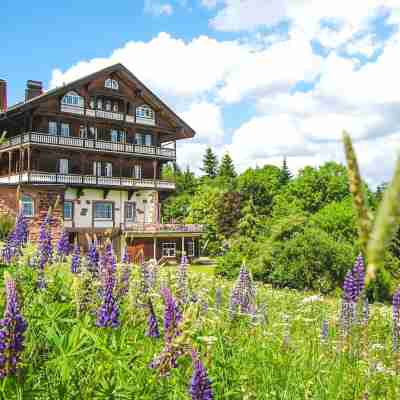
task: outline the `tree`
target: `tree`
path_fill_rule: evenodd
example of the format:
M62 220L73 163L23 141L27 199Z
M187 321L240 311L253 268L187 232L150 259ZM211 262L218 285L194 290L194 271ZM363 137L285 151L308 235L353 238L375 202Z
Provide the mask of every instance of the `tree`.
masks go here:
M287 160L285 156L283 159L282 168L281 166L280 182L282 186L286 184L291 180L292 176L292 174L289 168L288 169Z
M211 148L212 147L208 147L204 156L203 157L203 168L200 169L206 174L204 175L208 176L210 178L215 178L217 175L218 165L218 161L217 157L213 152Z
M217 209L216 220L218 232L220 234L225 238L228 239L236 232L237 225L241 217L241 209L240 205L241 203L240 194L237 192L227 192L222 195L217 203Z
M226 153L221 160L220 167L219 165L218 175L225 178L232 179L236 177L236 173L234 164L229 154L230 153Z
M177 193L181 193L185 192L192 195L195 193L197 186L197 180L194 173L189 169L189 165L183 173L179 172L176 176L176 187Z

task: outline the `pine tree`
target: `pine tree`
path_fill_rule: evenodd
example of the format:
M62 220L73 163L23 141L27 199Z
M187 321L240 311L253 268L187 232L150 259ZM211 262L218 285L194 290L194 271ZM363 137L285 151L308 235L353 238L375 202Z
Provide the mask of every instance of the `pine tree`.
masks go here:
M286 157L284 157L281 169L280 180L281 185L284 185L288 183L292 177L292 174L289 168L288 169L287 161Z
M236 173L234 164L232 159L229 154L230 153L226 153L223 157L220 164L218 174L219 176L227 178L234 178L236 177Z
M212 147L208 147L204 156L203 157L203 168L200 169L205 173L205 175L211 178L215 178L217 175L218 165L218 161L217 157L213 152L211 148Z

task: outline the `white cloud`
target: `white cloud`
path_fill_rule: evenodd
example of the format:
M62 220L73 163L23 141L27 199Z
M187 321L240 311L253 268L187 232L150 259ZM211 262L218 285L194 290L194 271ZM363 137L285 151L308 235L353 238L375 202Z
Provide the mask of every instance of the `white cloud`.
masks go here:
M209 9L212 9L216 7L217 5L221 0L201 0L201 4L205 7Z
M152 14L156 16L167 15L172 15L173 11L173 8L171 4L167 3L163 3L153 0L145 0L144 7L144 11L147 13Z
M222 113L220 107L215 104L207 102L192 103L188 109L180 114L181 118L197 131L196 139L209 144L217 145L222 143L224 134Z

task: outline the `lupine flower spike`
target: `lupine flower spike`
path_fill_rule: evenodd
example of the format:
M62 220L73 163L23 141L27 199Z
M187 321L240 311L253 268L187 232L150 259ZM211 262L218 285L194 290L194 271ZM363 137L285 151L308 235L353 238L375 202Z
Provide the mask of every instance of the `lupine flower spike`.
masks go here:
M69 255L71 248L71 246L69 240L69 235L67 231L63 230L63 231L56 245L56 247L57 257L62 261Z
M146 333L146 336L154 338L159 338L160 336L157 319L155 314L153 305L150 299L149 298L148 305L149 312L148 321L148 329Z
M4 317L0 322L0 378L16 374L20 360L21 354L24 348L24 334L27 328L27 323L21 314L18 296L15 282L9 274L5 273L6 301L6 307L4 313Z
M188 280L187 273L188 259L185 254L183 254L181 260L181 262L178 268L177 275L177 293L180 301L185 305L188 301Z
M162 293L164 300L165 305L164 318L164 337L167 342L171 342L174 338L180 334L179 325L182 319L182 314L176 301L173 297L171 292L169 288L163 288Z
M97 274L98 273L99 265L99 254L97 248L97 244L96 240L90 240L89 242L89 246L87 254L88 268L93 274Z
M232 320L238 313L251 315L252 312L255 307L256 294L256 290L250 272L243 266L242 266L239 273L239 276L233 289L231 294L229 310L230 316Z
M193 373L190 384L189 391L192 400L211 400L214 398L213 393L211 380L209 379L207 371L204 366L202 362L194 350L192 353Z
M81 263L80 246L78 242L79 241L76 241L74 247L74 249L71 262L71 271L73 274L77 274L80 270Z

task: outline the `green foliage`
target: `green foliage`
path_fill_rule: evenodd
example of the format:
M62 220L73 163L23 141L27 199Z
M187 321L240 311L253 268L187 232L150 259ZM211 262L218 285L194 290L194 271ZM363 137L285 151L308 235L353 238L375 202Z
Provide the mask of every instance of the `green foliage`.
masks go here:
M286 184L291 180L292 176L292 174L288 166L286 157L284 157L281 169L280 181L281 185L285 185Z
M229 153L227 153L222 157L221 162L218 171L218 175L222 177L224 177L228 179L232 179L236 177L237 173L236 175L235 167Z
M7 215L4 215L0 216L0 241L4 241L8 236L14 227L15 223L15 218L11 216Z
M218 161L217 157L213 152L211 148L212 147L208 147L204 156L203 157L203 165L202 170L206 176L210 178L214 178L217 176L218 170Z
M227 192L222 194L217 202L217 206L216 221L218 233L225 238L230 238L237 230L237 226L239 221L241 217L241 200L239 192Z

